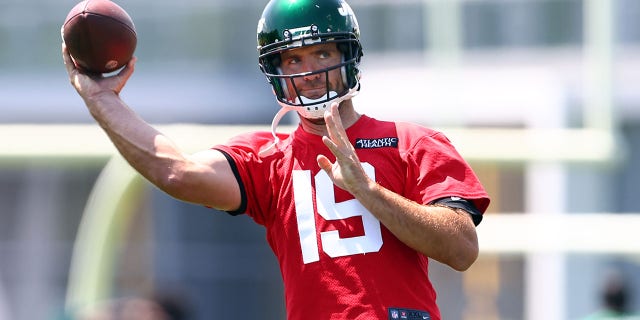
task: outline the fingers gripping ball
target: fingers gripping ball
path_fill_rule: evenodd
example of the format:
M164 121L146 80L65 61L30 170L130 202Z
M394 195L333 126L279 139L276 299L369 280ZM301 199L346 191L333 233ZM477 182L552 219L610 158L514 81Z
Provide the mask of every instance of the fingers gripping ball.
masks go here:
M61 31L63 40L71 56L77 65L91 72L100 73L106 73L114 71L124 66L132 57L138 41L134 24L128 13L114 2L107 0L84 0L72 8L66 18Z

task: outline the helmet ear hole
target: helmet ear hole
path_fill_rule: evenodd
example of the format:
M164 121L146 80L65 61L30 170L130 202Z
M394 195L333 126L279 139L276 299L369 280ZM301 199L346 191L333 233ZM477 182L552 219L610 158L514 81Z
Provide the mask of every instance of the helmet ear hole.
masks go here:
M359 64L362 53L361 47L359 41L352 39L352 41L339 42L337 45L338 49L342 54L342 63L346 62L344 61L354 60L354 63L349 63L342 67L341 70L343 83L350 89L355 87L359 81L359 71L356 66Z
M286 82L286 78L274 78L273 81L278 82L279 85L280 95L277 95L278 98L281 98L290 99L288 87ZM280 67L277 67L276 70L277 70L277 74L282 75L283 73Z
M341 67L341 75L343 84L349 88L351 87L350 81L348 79L347 65ZM345 59L345 57L343 53L342 55L341 62L344 63Z
M270 76L268 75L281 75L282 73L280 68L281 60L279 54L271 54L264 57L260 58L260 68L263 73L267 75L268 82L272 85L272 89L278 100L287 98L287 89L286 80L278 77Z

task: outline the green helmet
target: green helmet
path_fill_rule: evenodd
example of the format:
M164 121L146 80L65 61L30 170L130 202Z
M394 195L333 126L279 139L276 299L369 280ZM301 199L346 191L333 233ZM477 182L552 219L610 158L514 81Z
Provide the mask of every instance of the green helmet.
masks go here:
M321 118L325 109L335 101L339 102L350 98L358 92L360 75L358 68L362 54L362 48L359 40L360 34L357 20L350 6L343 0L271 0L265 8L258 24L257 35L260 68L272 86L278 101L284 108L295 109L302 115L309 118ZM342 63L332 67L303 74L291 75L282 75L279 69L281 52L293 48L329 42L336 43L343 56ZM287 97L286 80L310 74L325 73L341 67L342 79L346 89L343 93L329 92L328 87L326 96L318 100L300 99L296 97Z

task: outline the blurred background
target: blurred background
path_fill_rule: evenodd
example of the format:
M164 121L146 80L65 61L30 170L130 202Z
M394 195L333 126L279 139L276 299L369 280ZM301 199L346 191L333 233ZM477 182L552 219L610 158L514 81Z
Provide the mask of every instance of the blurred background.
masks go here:
M492 197L492 204L478 230L482 255L468 271L460 274L433 261L431 271L444 319L582 319L603 311L605 299L634 313L640 312L640 219L640 89L640 0L350 0L360 24L364 49L362 92L354 101L358 111L380 118L412 121L444 130L479 175ZM277 263L266 242L264 230L245 216L232 217L214 210L179 202L156 190L134 173L115 153L68 82L60 54L60 27L75 0L2 0L0 8L0 319L67 319L86 310L125 309L126 302L142 299L162 305L176 319L284 319L282 285ZM267 82L257 68L256 25L266 0L223 1L219 0L167 1L122 0L118 3L133 17L138 34L136 71L121 95L144 118L193 151L219 143L235 133L268 125L278 108Z

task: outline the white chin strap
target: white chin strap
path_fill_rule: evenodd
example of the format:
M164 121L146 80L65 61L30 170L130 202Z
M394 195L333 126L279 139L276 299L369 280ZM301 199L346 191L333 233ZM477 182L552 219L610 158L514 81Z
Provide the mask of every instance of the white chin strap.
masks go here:
M323 118L325 112L334 102L339 104L343 101L348 100L355 96L359 93L358 86L351 88L346 94L340 97L336 97L337 93L333 91L329 91L329 97L334 99L327 100L327 94L317 99L310 99L303 96L295 99L297 104L301 104L300 101L306 105L302 106L294 106L278 101L281 107L274 117L271 124L271 132L274 139L273 143L259 151L259 156L262 157L273 154L276 150L276 146L279 141L276 132L277 125L284 116L284 115L290 111L296 111L303 117L309 119L318 119Z

